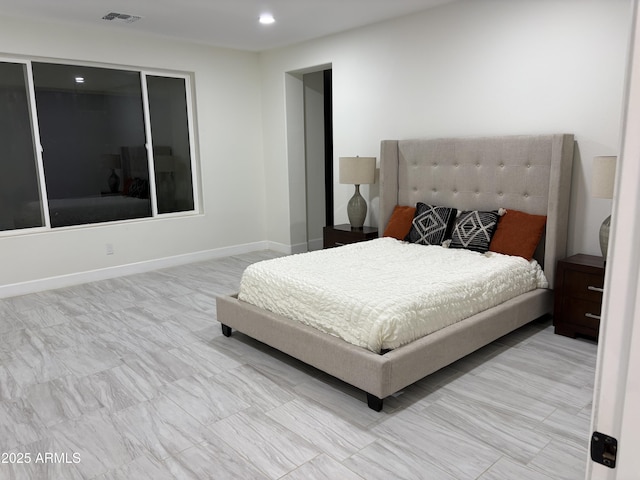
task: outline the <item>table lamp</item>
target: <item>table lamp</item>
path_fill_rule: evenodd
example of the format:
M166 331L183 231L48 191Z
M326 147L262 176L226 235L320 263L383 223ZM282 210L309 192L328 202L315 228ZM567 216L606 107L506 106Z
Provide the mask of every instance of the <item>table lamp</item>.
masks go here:
M612 199L614 190L616 165L617 156L596 156L593 161L592 174L592 196L598 198L603 198ZM607 256L611 216L609 215L603 222L600 228L599 235L600 246L603 258L606 260Z
M352 229L362 229L367 211L367 203L360 193L359 186L363 184L373 184L375 181L375 175L376 157L339 157L339 182L342 184L351 184L355 185L355 193L348 202L347 211L350 224Z
M120 155L116 154L102 154L102 163L105 168L111 171L109 176L107 179L109 187L111 193L116 193L119 191L120 183L120 179L115 170L121 167L121 160Z

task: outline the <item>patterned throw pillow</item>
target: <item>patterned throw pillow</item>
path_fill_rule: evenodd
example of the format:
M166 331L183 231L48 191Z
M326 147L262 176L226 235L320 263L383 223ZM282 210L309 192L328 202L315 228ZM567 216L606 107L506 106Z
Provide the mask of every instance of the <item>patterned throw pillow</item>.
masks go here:
M490 243L497 226L499 215L498 211L463 211L459 215L455 222L450 248L459 248L466 249L483 253L489 250Z
M150 188L148 180L137 177L132 180L128 190L128 195L131 197L135 197L143 199L149 198Z
M451 230L455 221L457 210L454 208L428 205L420 202L416 204L416 212L412 222L411 228L408 234L405 238L405 241L426 245L441 245L444 240L450 238Z

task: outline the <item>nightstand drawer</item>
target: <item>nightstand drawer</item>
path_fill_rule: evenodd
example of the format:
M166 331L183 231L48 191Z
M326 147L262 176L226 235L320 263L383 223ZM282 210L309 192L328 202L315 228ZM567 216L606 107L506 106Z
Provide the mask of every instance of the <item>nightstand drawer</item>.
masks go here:
M351 229L350 224L341 224L343 225L327 226L323 228L323 248L331 248L353 243L355 243L370 240L378 237L378 230L373 227L364 227L361 229Z
M354 243L355 240L353 238L345 237L345 234L331 230L325 230L324 235L324 248L331 248L344 245L348 243Z
M603 279L602 275L594 274L588 274L580 271L572 270L567 270L565 273L565 284L564 295L575 297L600 303L602 302L602 297Z
M564 297L562 304L562 308L559 314L559 321L582 325L589 328L598 329L600 321L601 307L601 303L581 299L573 297Z

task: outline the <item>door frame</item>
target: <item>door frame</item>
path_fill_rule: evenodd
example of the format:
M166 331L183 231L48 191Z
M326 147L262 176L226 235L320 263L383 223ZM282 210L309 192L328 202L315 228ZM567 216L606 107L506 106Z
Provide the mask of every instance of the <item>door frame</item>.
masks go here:
M640 471L640 409L640 311L640 224L636 209L640 204L640 110L640 18L638 10L638 0L632 0L632 21L630 41L621 147L618 161L613 206L610 244L607 258L595 384L591 432L597 431L619 439L615 470L588 460L586 480L636 480Z

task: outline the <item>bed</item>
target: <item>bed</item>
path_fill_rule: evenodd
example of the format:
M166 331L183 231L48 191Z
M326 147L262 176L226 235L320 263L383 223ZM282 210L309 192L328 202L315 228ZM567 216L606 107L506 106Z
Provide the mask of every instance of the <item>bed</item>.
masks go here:
M240 300L236 295L217 297L217 316L225 336L231 336L234 329L284 352L364 391L370 408L380 412L385 398L533 320L552 312L553 283L556 261L565 256L574 140L571 134L547 135L430 139L386 140L381 142L380 173L379 225L386 225L396 205L414 205L418 202L455 207L461 210L495 210L506 208L538 215L546 215L546 228L535 254L548 282L548 288L536 288L382 354L353 344L318 329Z

